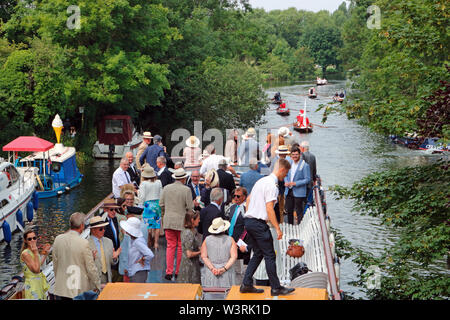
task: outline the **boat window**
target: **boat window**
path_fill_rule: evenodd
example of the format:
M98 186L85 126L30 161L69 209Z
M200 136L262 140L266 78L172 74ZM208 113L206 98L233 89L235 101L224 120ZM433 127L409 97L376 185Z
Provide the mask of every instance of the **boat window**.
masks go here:
M60 171L61 169L61 163L53 162L52 161L51 167L51 171L56 173Z
M8 203L9 203L7 199L3 199L0 203L0 208L2 208L8 205Z
M105 120L105 133L116 134L122 134L123 132L123 121L121 120Z
M8 186L9 187L14 184L18 181L20 176L18 172L14 166L9 166L4 169L4 170L10 182Z

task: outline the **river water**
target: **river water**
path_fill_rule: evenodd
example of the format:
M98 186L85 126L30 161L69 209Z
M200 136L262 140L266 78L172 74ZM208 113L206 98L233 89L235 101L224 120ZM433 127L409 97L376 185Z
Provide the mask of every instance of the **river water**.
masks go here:
M426 155L421 151L414 151L391 143L383 136L373 133L353 120L348 120L345 115L328 115L326 126L333 126L333 128L314 127L314 132L310 134L293 133L297 141L308 140L311 146L310 151L316 156L318 173L322 178L325 189L335 184L350 186L368 174L377 171L411 165L426 164L437 156ZM93 164L87 167L83 173L85 177L81 184L69 193L59 197L41 200L34 221L38 231L39 244L52 243L55 237L67 229L70 214L76 211L87 212L107 195L111 190L111 178L120 161L96 160ZM395 240L395 232L379 224L378 218L363 216L351 211L352 202L348 200L335 200L328 192L327 197L328 210L332 225L354 246L376 254ZM312 86L311 81L289 85L283 84L270 86L265 89L270 98L276 91L280 91L282 98L286 100L289 108L302 110L307 99L307 113L311 123L321 124L322 112L314 112L320 105L330 102L335 92L345 87L345 81L330 81L329 85L317 87L318 98L313 100L306 97L308 88ZM15 233L11 244L0 243L0 286L6 284L12 276L20 272L19 253L22 242L20 233ZM358 278L357 266L349 260L341 260L341 289L357 298L365 298L362 289L348 284ZM292 125L298 112L293 111L289 116L283 117L276 114L274 104L264 117L267 123L259 128L278 128L285 124L292 130Z

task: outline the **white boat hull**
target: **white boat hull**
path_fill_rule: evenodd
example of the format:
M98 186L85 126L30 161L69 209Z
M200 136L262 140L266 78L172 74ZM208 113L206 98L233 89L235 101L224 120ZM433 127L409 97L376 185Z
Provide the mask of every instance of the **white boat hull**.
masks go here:
M135 157L137 153L137 148L142 142L142 135L138 134L133 135L133 139L124 145L115 145L114 152L112 152L112 157L110 157L110 150L109 145L103 144L98 141L94 144L93 150L93 154L94 158L103 159L110 159L108 158L116 159L120 159L124 157L126 153L131 151Z
M7 198L8 204L0 208L0 242L4 240L5 236L2 227L5 220L9 225L11 234L18 230L20 230L22 227L17 220L17 213L19 209L22 211L23 221L27 221L27 205L32 199L36 186L35 174L38 172L38 168L29 167L31 168L16 168L20 175L20 182L10 190L10 188L0 192L0 201ZM34 211L33 216L34 218Z

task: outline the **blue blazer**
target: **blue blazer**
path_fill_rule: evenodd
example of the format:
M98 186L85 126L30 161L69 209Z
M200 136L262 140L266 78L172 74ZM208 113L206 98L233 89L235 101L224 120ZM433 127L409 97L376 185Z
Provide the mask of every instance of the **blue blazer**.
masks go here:
M297 186L292 187L294 197L306 197L306 190L307 186L311 179L310 174L310 169L309 165L305 162L303 167L300 171L301 164L303 160L301 159L299 164L295 173L291 169L287 175L284 180L285 184L291 181L292 174L294 174L293 182L295 182ZM290 188L286 186L285 191L285 197L288 193Z

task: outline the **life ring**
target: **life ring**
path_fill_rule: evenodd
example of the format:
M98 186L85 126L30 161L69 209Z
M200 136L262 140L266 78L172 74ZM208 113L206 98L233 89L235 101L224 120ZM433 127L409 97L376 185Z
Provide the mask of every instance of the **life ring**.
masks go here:
M11 229L7 221L4 221L2 225L3 236L5 241L9 244L10 243L12 238Z
M30 223L33 219L34 215L34 211L33 202L31 201L30 200L27 204L27 219Z

